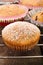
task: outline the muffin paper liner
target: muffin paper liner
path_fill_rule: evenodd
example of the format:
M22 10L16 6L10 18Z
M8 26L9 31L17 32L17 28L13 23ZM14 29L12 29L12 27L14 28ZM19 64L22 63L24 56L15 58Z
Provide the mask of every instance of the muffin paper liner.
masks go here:
M9 45L6 41L5 44L6 46L13 51L21 51L19 52L23 51L27 51L33 49L35 47L39 40L37 41L33 44L21 46L13 46Z

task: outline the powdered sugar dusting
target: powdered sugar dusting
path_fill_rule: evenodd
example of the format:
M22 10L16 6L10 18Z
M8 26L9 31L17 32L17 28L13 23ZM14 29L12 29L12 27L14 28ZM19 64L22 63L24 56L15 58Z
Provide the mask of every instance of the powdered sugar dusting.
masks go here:
M34 25L30 23L26 22L22 22L18 21L18 22L13 23L6 26L2 31L2 36L6 39L13 41L19 41L20 39L20 42L24 40L28 40L27 39L31 41L31 38L32 40L34 36L35 38L39 33L40 35L40 30Z

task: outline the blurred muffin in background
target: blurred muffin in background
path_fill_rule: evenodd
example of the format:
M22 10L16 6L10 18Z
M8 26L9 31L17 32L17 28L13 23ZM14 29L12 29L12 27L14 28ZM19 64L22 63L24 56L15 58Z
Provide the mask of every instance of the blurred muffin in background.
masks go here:
M43 8L38 8L40 9L34 9L29 12L29 15L32 23L36 24L38 26L43 26Z
M32 7L35 8L39 7L43 7L43 0L19 0L21 4L22 4L28 7L29 9L29 7L32 8Z
M43 8L42 7L40 8L34 9L29 12L29 17L31 21L29 21L39 27L40 30L43 35Z
M8 5L1 5L0 8L0 25L3 25L1 26L6 25L7 25L7 24L18 20L22 20L27 14L28 10L27 7L23 6L24 5L14 4L10 4Z
M43 11L39 11L41 12L38 12L32 16L32 19L39 22L43 22Z

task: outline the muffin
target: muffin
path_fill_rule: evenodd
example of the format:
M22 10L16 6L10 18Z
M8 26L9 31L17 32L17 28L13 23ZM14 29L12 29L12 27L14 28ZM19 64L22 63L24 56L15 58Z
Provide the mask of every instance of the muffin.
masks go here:
M43 8L38 8L40 9L34 9L29 12L29 16L32 21L30 21L38 26L42 27L43 25Z
M0 5L0 25L3 25L1 26L6 25L9 23L19 20L23 19L26 15L28 11L27 7L23 6L24 5L14 4L11 4L7 5Z
M26 6L31 8L32 7L40 7L38 6L42 7L43 5L43 0L20 0L20 3L24 5L26 5Z
M43 33L43 8L36 8L38 9L34 9L29 12L29 14L30 22L34 24L39 27L39 28L41 32L42 35Z
M38 43L40 36L40 30L34 25L30 23L26 22L18 21L19 22L12 23L6 26L2 31L2 37L4 41L5 44L10 48L14 50L30 50Z
M32 16L32 19L39 22L43 22L43 11L39 11L41 12L38 12Z

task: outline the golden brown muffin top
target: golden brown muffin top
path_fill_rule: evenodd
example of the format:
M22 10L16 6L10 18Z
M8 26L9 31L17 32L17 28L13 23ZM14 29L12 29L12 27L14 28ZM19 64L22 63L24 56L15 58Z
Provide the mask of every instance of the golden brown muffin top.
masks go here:
M28 5L33 6L43 6L43 0L20 0L23 5L30 6Z
M32 18L34 20L39 22L43 22L43 11L39 11L41 12L35 12L37 13L33 15Z
M12 45L17 45L21 46L31 44L35 42L37 41L35 40L38 40L40 36L40 31L35 25L31 24L32 23L18 21L18 22L13 23L6 26L2 31L2 36L4 40L7 40L5 41Z
M18 16L25 13L26 12L25 7L24 7L20 5L15 4L9 5L11 4L7 5L1 5L0 8L0 17L11 17Z

